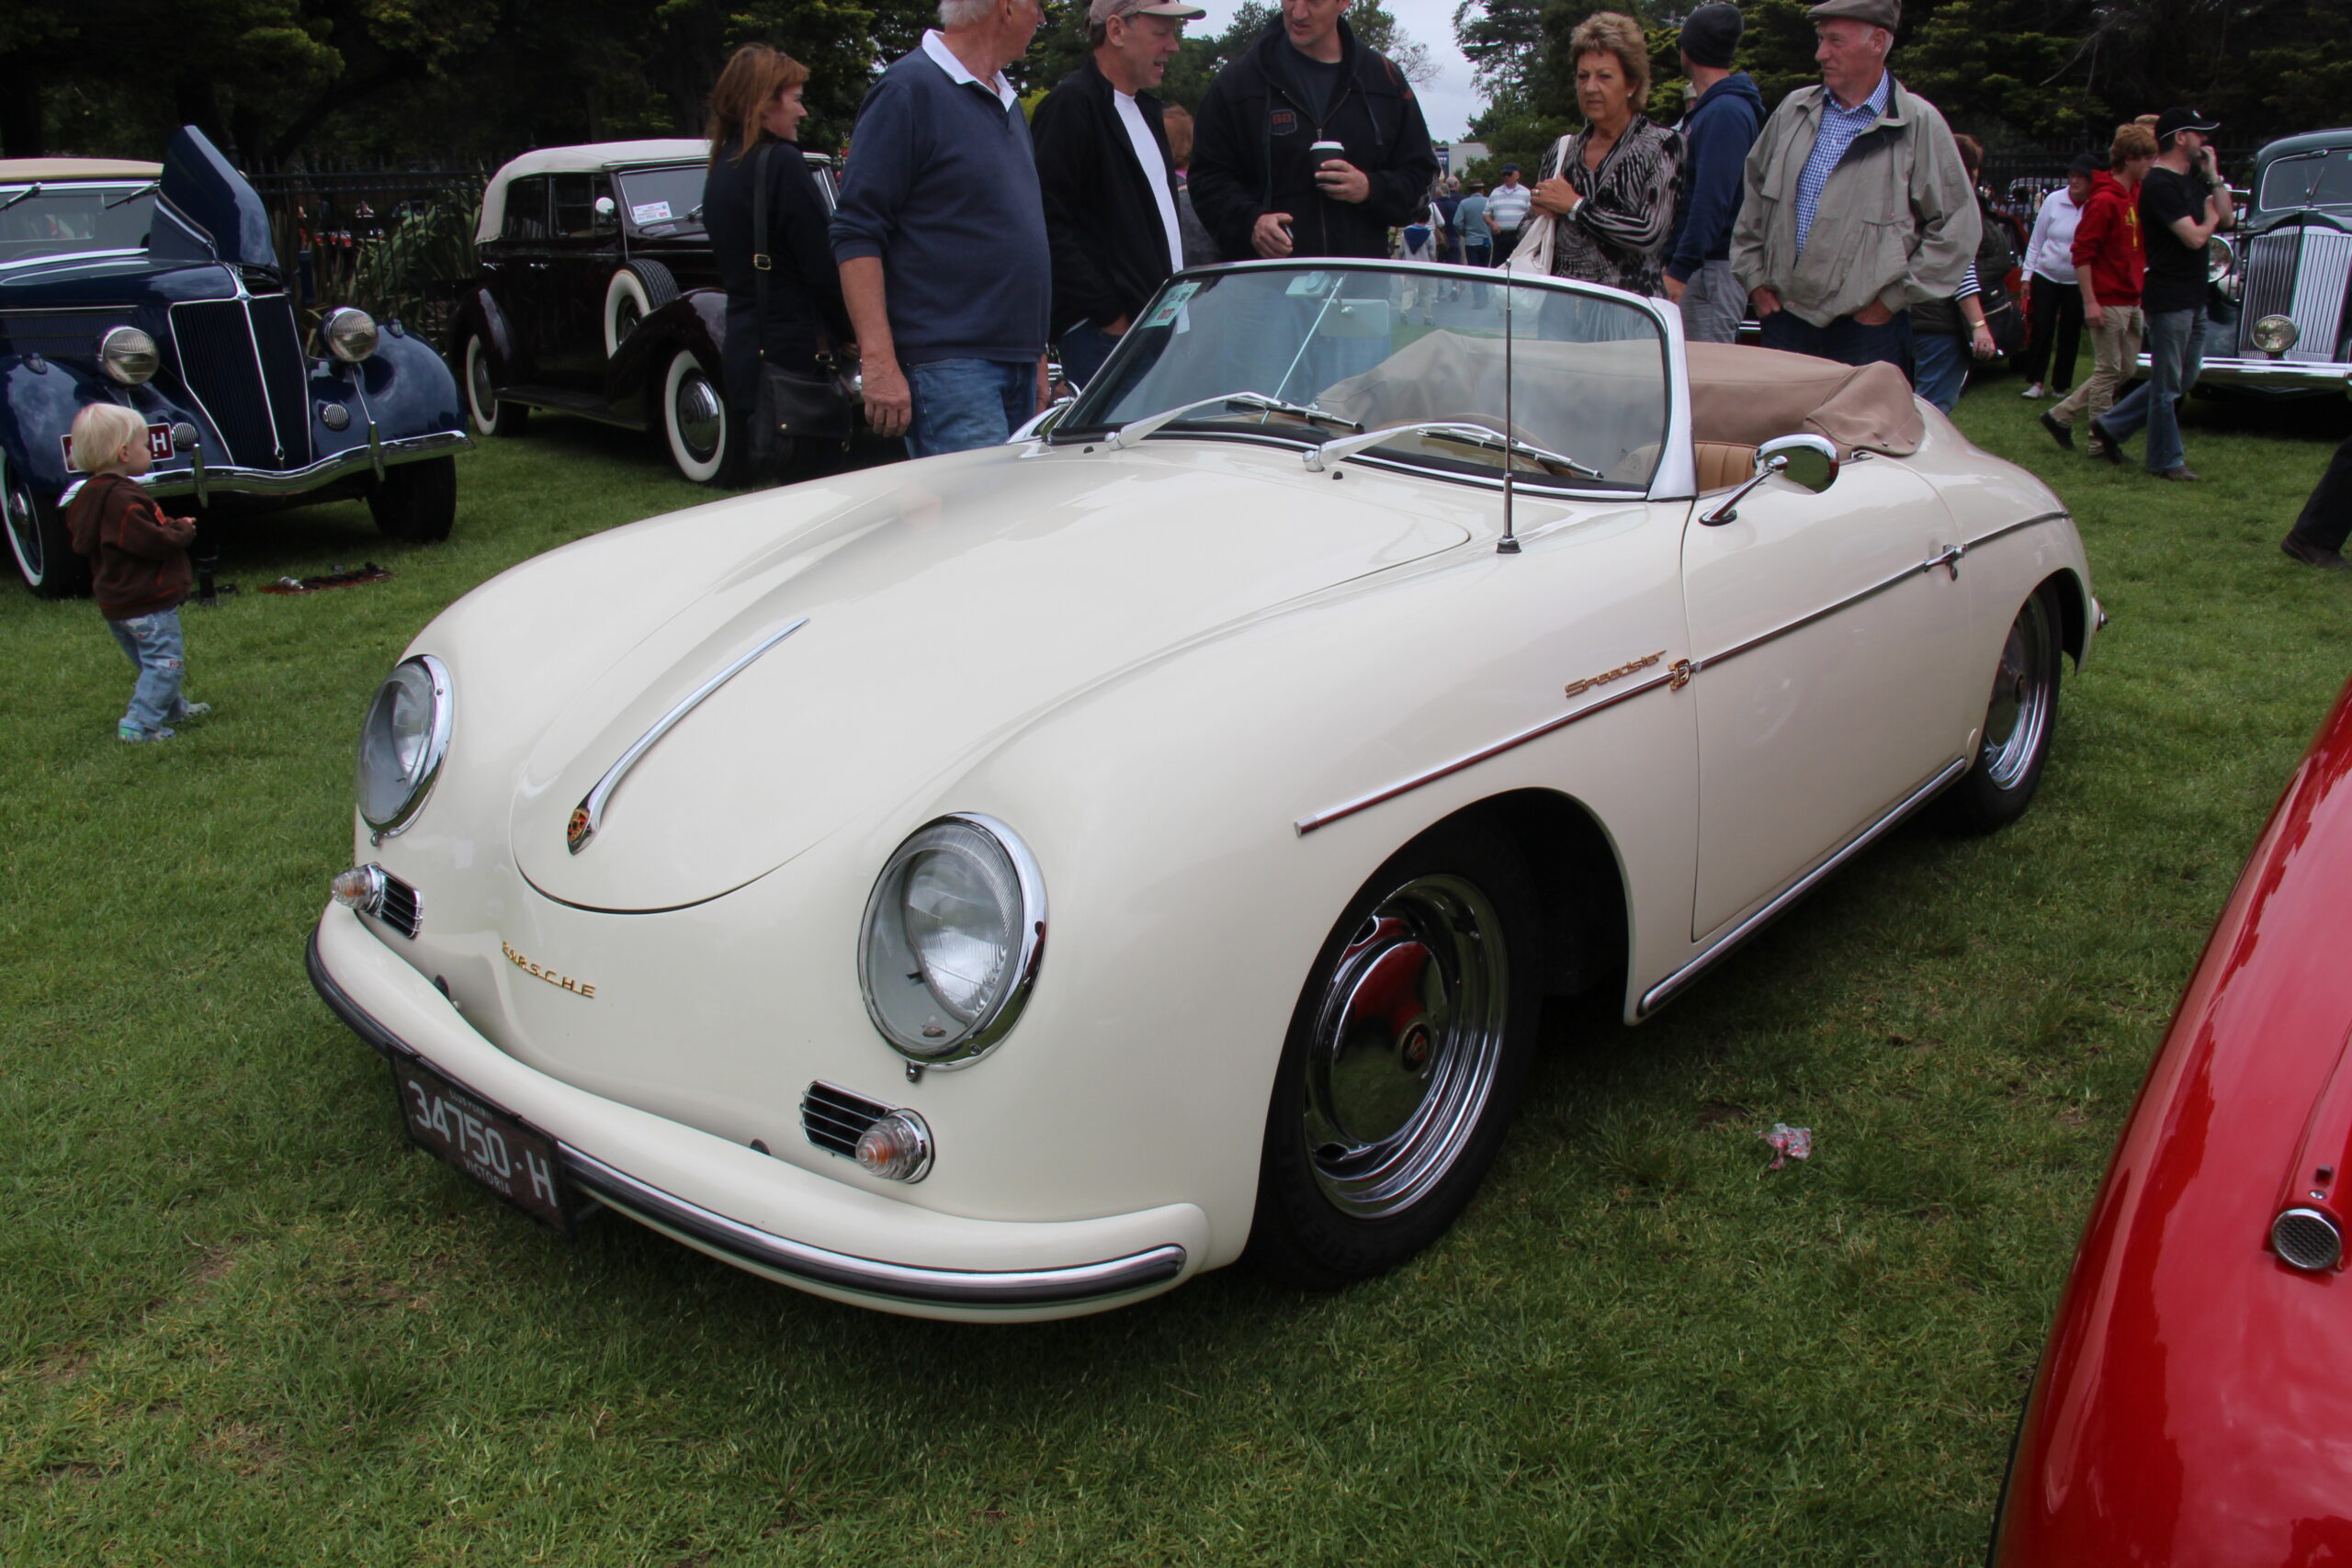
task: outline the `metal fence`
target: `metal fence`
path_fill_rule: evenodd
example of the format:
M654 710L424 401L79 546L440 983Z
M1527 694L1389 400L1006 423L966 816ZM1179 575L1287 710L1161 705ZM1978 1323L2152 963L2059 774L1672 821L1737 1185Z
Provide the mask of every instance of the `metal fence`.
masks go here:
M438 208L469 212L477 207L492 170L485 167L418 170L275 171L247 176L268 211L277 253L289 269L300 308L311 313L354 299L366 254L399 220L416 210ZM447 323L445 308L426 310L410 324L436 342Z
M1986 154L1982 172L1982 184L1997 204L2030 227L2046 195L2065 184L2067 166L2077 154L2071 152ZM2223 176L2241 191L2251 182L2256 148L2217 149L2218 165ZM2105 165L2106 147L2089 149Z

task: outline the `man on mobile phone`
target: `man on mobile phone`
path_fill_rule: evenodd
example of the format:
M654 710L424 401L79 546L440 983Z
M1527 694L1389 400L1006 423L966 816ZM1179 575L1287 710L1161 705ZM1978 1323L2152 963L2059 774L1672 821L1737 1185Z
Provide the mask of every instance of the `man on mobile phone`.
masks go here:
M1385 56L1361 44L1342 16L1350 0L1282 0L1281 13L1252 48L1221 70L1200 104L1189 186L1194 206L1227 262L1296 255L1376 258L1387 255L1389 230L1420 218L1439 166L1420 108L1402 72Z

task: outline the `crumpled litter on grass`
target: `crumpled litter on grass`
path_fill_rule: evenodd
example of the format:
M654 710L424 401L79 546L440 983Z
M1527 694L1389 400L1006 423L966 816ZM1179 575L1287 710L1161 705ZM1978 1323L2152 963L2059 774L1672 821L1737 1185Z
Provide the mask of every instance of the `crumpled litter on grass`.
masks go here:
M1769 1132L1761 1132L1758 1134L1775 1151L1775 1156L1767 1169L1781 1169L1789 1159L1809 1160L1813 1147L1813 1134L1810 1128L1793 1127L1777 1122Z

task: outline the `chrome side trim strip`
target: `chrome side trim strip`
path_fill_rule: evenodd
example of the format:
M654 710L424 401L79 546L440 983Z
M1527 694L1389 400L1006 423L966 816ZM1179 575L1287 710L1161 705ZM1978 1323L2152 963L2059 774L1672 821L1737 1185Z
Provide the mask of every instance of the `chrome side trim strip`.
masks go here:
M1712 946L1645 992L1636 1009L1636 1020L1646 1017L1771 921L1847 861L1870 845L1966 771L1968 759L1958 758L1842 847L1835 851L1767 904L1745 919Z
M773 1235L672 1196L559 1141L558 1149L567 1177L583 1190L654 1229L741 1264L784 1276L896 1302L1008 1308L1091 1301L1149 1288L1180 1277L1189 1259L1183 1246L1171 1243L1127 1256L1082 1265L1023 1270L962 1270L899 1264L849 1255ZM380 1055L422 1056L361 1008L325 970L314 928L307 946L306 964L315 991L344 1023Z
M575 809L566 832L568 851L576 856L592 840L600 827L603 813L614 791L638 761L676 725L696 706L764 653L808 624L805 615L769 636L695 690L645 732L599 779Z
M1007 1308L1089 1301L1148 1288L1178 1278L1188 1261L1184 1247L1171 1243L1126 1257L1061 1268L994 1271L944 1269L906 1265L847 1255L767 1233L663 1192L567 1145L560 1145L566 1174L582 1189L641 1223L728 1259L802 1280L898 1302Z
M1956 558L1949 548L1938 556L1774 629L1691 662L1694 673L1712 668L1805 627L1909 581L1914 576L1952 564ZM1956 547L1962 552L1971 547Z
M1687 677L1678 665L1567 715L1545 722L1419 774L1295 821L1295 831L1300 837L1487 760L1659 687L1682 683Z
M2071 514L2062 511L2042 513L2005 525L1970 540L1962 547L1963 550L1974 550L1991 542L2026 528L2047 523L2067 521Z

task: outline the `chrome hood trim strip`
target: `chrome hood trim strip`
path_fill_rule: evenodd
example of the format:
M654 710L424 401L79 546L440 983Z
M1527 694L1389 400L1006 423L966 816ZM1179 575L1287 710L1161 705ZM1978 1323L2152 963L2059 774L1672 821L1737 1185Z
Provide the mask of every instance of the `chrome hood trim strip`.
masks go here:
M573 811L566 834L568 851L576 856L591 842L601 826L603 814L615 790L639 761L691 711L763 654L808 624L804 615L769 636L691 693L643 734L599 779Z

